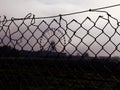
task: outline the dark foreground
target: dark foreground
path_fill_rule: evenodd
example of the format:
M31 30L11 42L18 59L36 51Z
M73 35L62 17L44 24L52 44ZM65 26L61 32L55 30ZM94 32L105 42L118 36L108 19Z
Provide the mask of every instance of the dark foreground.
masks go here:
M120 63L118 62L111 61L105 60L80 60L71 60L73 59L66 60L58 59L56 60L52 58L42 59L25 59L21 58L17 59L13 58L5 59L2 58L0 61L0 90L78 90L120 90Z

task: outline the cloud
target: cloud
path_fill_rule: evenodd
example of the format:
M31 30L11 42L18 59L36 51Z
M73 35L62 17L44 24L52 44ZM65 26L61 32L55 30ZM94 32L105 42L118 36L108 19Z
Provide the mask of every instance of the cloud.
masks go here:
M32 13L36 15L37 17L48 16L57 15L66 13L70 13L84 10L92 8L96 8L100 7L107 6L114 4L118 4L120 2L113 0L84 0L85 1L81 0L0 0L0 16L5 15L9 18L14 17L23 17L27 15L28 13ZM70 21L71 19L76 19L78 22L79 18L81 22L82 20L80 19L85 19L83 17L87 18L85 17L90 16L88 17L92 16L94 19L93 14L89 15L90 14L84 14L83 16L79 15L76 17L77 16L73 16L73 18L70 17L68 18L65 17L66 20L69 21ZM114 15L115 18L117 15L118 19L120 15L119 16L118 10L120 9L113 8L115 9L110 8L112 9L105 9L110 12L110 14ZM89 43L90 39L89 36L86 40L86 43ZM89 26L89 22L88 24L87 22L86 27ZM75 41L75 42L72 43L75 43L76 41L75 39L74 37L73 41ZM102 40L103 40L103 37L99 38ZM116 39L115 41L116 43L118 39ZM103 23L102 21L101 25L102 27L102 23ZM70 35L69 31L68 34ZM111 33L111 32L112 31L108 32ZM96 48L98 47L96 46L95 46ZM84 48L85 47L81 48L84 49ZM82 52L84 51L83 49ZM70 49L72 49L71 47Z
M12 0L1 0L0 3L0 9L1 15L5 15L9 17L23 17L27 14L31 12L32 13L36 14L38 16L44 16L55 15L63 13L67 13L76 11L81 10L81 6L76 5L69 2L69 3L66 2L70 0L66 0L65 3L63 0L59 1L61 0L57 1L59 0L44 0L46 1L42 0L18 0L20 1Z
M38 16L43 16L56 15L64 13L68 13L72 12L79 11L87 9L100 7L114 4L118 3L118 1L112 0L106 0L108 1L102 0L83 0L85 1L81 0L0 0L0 15L5 15L9 17L23 17L27 14L31 12L32 13L33 13ZM115 9L114 12L117 12Z

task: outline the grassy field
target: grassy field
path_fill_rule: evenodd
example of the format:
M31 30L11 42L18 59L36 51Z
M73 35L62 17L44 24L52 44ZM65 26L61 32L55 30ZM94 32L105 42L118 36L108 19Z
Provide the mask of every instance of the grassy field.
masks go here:
M119 62L115 62L104 60L91 60L83 59L79 60L69 59L65 59L45 58L34 59L16 58L1 58L0 61L0 90L47 90L45 89L50 90L54 89L61 90L77 90L75 89L84 90L120 90L119 88L120 86L120 64Z

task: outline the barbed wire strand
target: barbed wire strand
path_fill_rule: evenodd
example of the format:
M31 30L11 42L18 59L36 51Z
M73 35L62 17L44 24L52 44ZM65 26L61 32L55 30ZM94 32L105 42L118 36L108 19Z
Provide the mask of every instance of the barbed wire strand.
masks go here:
M115 7L120 6L120 4L114 4L116 5L111 5L109 6L97 8L85 10L77 12L70 13L64 14L55 15L51 16L41 17L36 17L34 16L35 19L41 19L54 18L61 16L66 16L78 14L88 12L96 11L104 9L112 8ZM26 18L26 16L27 16L32 13L29 13L29 14L25 16L25 18L11 18L15 20L20 20L33 19L33 16L31 19L31 16ZM10 21L12 20L8 20L6 21Z

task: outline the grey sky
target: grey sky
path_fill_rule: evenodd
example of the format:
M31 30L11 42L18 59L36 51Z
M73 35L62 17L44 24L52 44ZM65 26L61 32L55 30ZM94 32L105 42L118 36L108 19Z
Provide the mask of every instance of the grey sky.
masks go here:
M31 12L32 13L33 13L38 16L45 16L52 15L56 15L64 13L68 13L72 12L79 11L87 9L100 7L105 6L107 6L120 3L120 1L118 0L0 0L0 16L5 15L9 17L22 17L26 15L26 14ZM116 15L116 11L117 12L117 16L120 8L118 7L115 8L109 9L110 13L113 13L111 14ZM119 14L120 16L120 13Z
M0 16L6 15L10 20L11 17L15 17L17 18L26 16L28 13L32 13L36 15L36 17L49 16L57 15L67 13L69 13L81 11L91 9L102 7L118 4L120 4L120 0L0 0ZM104 9L107 11L114 17L117 18L120 22L120 7L113 7L115 8ZM65 18L68 22L72 19L74 19L82 21L81 19L82 19L84 20L83 16L84 17L86 18L87 16L91 17L91 15L93 19L95 19L94 15L89 14L85 14L81 16L82 17L76 15L76 16ZM89 37L85 38L85 43L89 45L91 43L93 39L88 36ZM112 27L107 27L106 30L107 33L111 34L115 31L110 28ZM101 47L97 44L92 47L91 48L96 52L97 52L96 50L100 51L97 48L99 47ZM104 43L104 41L107 41L107 37L106 39L102 39L105 37L103 36L102 35L99 39L99 41ZM70 43L73 43L77 45L80 41L78 42L76 42L77 39L76 38L72 38L72 42ZM83 53L87 47L82 47L84 46L83 44L80 48ZM120 37L116 35L113 41L117 43L117 38ZM91 25L87 22L85 27L87 28L91 27ZM106 49L111 51L108 52L112 52L113 50L106 46ZM99 26L103 26L104 25L102 24L106 22L101 22L103 23L99 23ZM92 34L96 35L98 33L97 30ZM100 55L105 55L105 52L101 52ZM115 56L120 55L120 53L117 53L116 51ZM73 30L76 27L74 23L74 28L71 24L71 28L73 27ZM71 53L73 49L68 46L68 49L71 49ZM72 32L71 34L69 30L68 33L70 35L72 35ZM112 44L111 43L107 44L112 46ZM16 30L12 27L13 29L11 30ZM16 32L15 39L17 34ZM26 35L30 35L29 33ZM116 21L115 23L112 24L116 24ZM94 29L95 30L90 30L92 31L96 30ZM77 34L81 34L81 31L80 33ZM113 48L114 50L114 45ZM96 48L94 48L95 46Z

